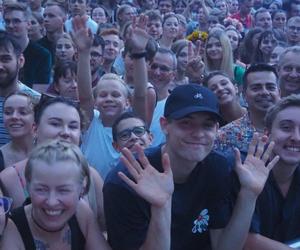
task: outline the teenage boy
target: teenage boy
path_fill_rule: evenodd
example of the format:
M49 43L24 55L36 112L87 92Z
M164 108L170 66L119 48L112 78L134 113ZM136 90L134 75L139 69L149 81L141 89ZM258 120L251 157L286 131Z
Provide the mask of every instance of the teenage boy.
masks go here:
M161 126L166 136L166 144L150 149L144 154L142 148L137 146L137 161L127 148L123 149L122 164L112 170L105 180L104 189L104 205L109 242L113 249L149 249L153 250L176 249L181 250L212 249L242 249L247 236L256 199L262 188L270 170L279 158L275 157L265 168L266 162L274 144L270 144L264 153L266 142L266 136L259 140L256 133L249 148L249 152L244 164L241 163L239 151L236 150L236 170L239 176L241 187L231 219L229 206L226 210L229 182L230 164L224 156L212 151L218 127L219 113L217 97L208 89L195 84L178 86L171 93L166 102L164 114L160 121Z

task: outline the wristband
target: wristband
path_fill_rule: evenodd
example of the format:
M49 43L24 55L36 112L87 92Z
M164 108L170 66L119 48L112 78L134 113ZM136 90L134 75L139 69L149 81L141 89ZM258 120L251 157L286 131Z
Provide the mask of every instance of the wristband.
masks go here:
M133 59L138 59L146 57L147 52L145 50L144 52L136 53L134 53L130 54L130 58Z

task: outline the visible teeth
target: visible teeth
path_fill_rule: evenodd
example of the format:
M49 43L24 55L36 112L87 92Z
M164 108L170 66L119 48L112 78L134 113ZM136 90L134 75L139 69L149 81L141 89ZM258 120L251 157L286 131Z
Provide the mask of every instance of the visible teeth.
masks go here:
M47 215L54 216L60 215L62 212L62 210L45 210L45 212Z
M9 127L15 128L19 128L23 126L18 124L14 124Z
M298 147L286 147L287 150L295 152L300 152L300 148Z

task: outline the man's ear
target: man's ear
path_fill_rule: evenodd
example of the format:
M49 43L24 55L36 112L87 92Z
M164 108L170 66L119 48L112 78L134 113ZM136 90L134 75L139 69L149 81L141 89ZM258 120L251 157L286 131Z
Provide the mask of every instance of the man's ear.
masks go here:
M20 68L24 68L23 67L25 63L25 59L23 54L21 54L18 59L18 63Z
M166 136L167 136L169 132L168 130L168 126L169 122L168 122L167 118L166 118L162 116L161 118L160 116L160 123L161 129Z

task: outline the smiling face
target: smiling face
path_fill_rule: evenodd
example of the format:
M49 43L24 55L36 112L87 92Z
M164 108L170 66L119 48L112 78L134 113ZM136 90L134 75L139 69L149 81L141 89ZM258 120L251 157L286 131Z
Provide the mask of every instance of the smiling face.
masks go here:
M50 163L40 160L34 160L32 166L32 176L29 185L29 189L32 205L32 215L38 224L49 231L56 231L63 228L71 217L75 214L82 187L80 183L80 167L74 162L70 160L62 161L58 161Z
M178 53L177 58L177 70L181 72L185 72L186 70L188 59L188 46L186 46Z
M239 40L239 33L238 35L237 31L231 30L227 30L226 33L230 41L232 49L234 52L237 48L238 50Z
M134 150L133 145L138 144L145 149L151 144L152 139L152 135L147 131L145 127L145 123L141 120L137 118L133 118L128 118L121 121L119 123L116 129L117 135L117 141L113 144L116 149L116 150L120 151L122 148L126 147L130 150Z
M213 37L210 37L206 45L206 50L207 56L210 60L214 61L215 60L221 60L223 56L223 50L221 42L217 38Z
M71 72L71 70L69 68L66 72L66 74L61 76L58 81L54 86L57 91L59 94L61 96L73 99L74 100L78 100L79 98L78 90L77 85L77 81L76 72Z
M218 127L218 124L212 115L208 113L204 112L198 112L185 116L183 119L167 121L167 119L163 117L161 119L161 126L167 138L167 142L166 146L169 154L172 155L172 159L178 160L178 162L186 161L190 163L196 164L204 159L212 150Z
M261 42L259 47L261 51L265 56L269 57L276 46L277 46L278 42L276 38L272 35L267 35L267 36L263 38Z
M209 79L208 84L207 82L207 87L214 92L217 97L220 104L220 106L228 104L236 101L237 99L237 87L235 87L228 77L221 75L216 75Z
M28 135L32 135L33 131L33 125L34 121L33 112L33 106L28 97L20 95L13 95L6 99L3 110L3 119L4 125L8 132L12 138L16 138Z
M112 34L108 35L104 35L103 38L105 42L105 46L103 55L104 59L108 62L113 62L116 58L117 57L120 50L120 40L119 36Z
M163 31L162 28L162 22L158 19L154 20L150 20L147 24L146 30L149 35L150 35L156 40L160 39L161 36Z
M117 80L100 80L96 88L95 108L100 111L101 117L103 119L108 119L113 122L128 106L128 100L125 86L121 85L123 84Z
M8 44L7 48L3 47L0 47L0 88L5 89L9 87L16 81L20 67L22 67L24 62L24 57L22 56L17 56L14 51L12 44Z
M294 114L299 114L300 110L300 106L291 106L284 109L277 114L272 124L270 139L274 141L275 145L273 149L274 154L280 156L280 161L288 165L298 165L300 161L300 116Z
M286 53L279 64L279 76L280 88L281 88L284 95L285 96L286 96L293 93L298 94L300 93L300 70L299 53L295 53L291 51L291 52Z
M80 125L80 116L76 108L71 106L64 103L54 103L45 108L42 114L39 122L36 126L36 130L37 138L38 143L43 142L50 139L58 139L72 143L79 146L81 128Z
M280 94L275 74L273 72L263 71L258 72L253 72L248 74L247 79L247 87L244 94L246 100L248 104L249 112L255 114L262 113L266 113L268 109L276 103L277 103L280 98Z
M163 26L163 36L173 39L175 39L177 37L179 29L179 23L177 18L173 16L167 18L164 23Z

